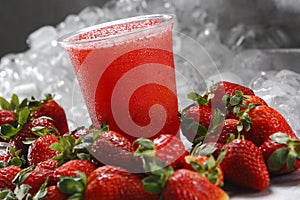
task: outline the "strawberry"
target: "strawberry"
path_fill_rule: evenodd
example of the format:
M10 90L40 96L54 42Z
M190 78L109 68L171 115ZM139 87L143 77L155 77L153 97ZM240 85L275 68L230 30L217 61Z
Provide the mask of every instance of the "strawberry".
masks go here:
M256 145L259 146L271 135L277 132L282 132L293 138L296 138L296 136L292 129L282 115L274 109L270 107L264 105L256 106L252 104L246 110L239 113L240 122L238 126L238 130L245 128L244 134L245 138L251 141Z
M84 160L72 160L68 162L57 168L54 172L54 177L57 182L59 180L59 176L76 176L78 175L74 172L79 171L84 173L88 176L93 170L94 172L95 166L88 161Z
M43 116L45 116L50 117L53 121L53 123L57 129L60 134L61 135L62 135L69 132L66 116L64 109L54 100L52 94L51 96L50 94L46 96L46 99L40 101L32 100L31 104L35 104L36 107L34 107L32 113L31 112L31 117L36 118Z
M104 200L120 200L125 199L138 200L143 199L148 200L152 200L158 199L158 195L152 194L145 191L141 182L143 180L139 176L117 167L114 170L112 166L104 166L98 170L99 174L97 178L91 179L86 188L85 193L85 200L91 200L95 199L99 200L103 199ZM103 173L99 171L105 172ZM109 172L110 173L104 173Z
M31 171L28 177L22 183L22 184L26 184L32 187L31 188L29 191L29 193L33 195L34 194L38 191L41 185L42 185L48 178L51 183L55 183L53 180L53 170L44 169L40 168L35 168L35 169Z
M58 163L58 161L50 159L43 161L37 164L36 168L40 168L52 170L54 171L57 167Z
M89 183L95 179L99 176L101 176L106 174L110 174L127 175L128 173L128 171L122 168L115 166L110 165L107 165L99 167L92 172L88 177L88 183Z
M191 142L197 137L203 132L203 128L206 131L209 127L214 116L214 112L213 111L209 106L205 105L195 105L197 106L192 106L187 109L183 111L181 118L181 127L183 135Z
M300 140L298 139L292 138L287 135L279 132L272 135L267 139L263 142L263 144L259 147L263 154L266 163L270 173L273 174L283 174L287 173L292 172L300 168L300 161L299 157L300 153Z
M112 131L102 131L92 145L91 152L92 156L100 162L104 164L119 166L125 168L129 170L136 170L138 164L138 160L134 156L134 151L133 147L131 143L127 138L120 134L116 132Z
M12 165L19 167L22 167L26 165L26 161L24 157L20 157L19 155L21 152L21 150L15 151L13 147L8 147L10 148L7 148L6 152L2 154L0 154L0 168Z
M222 101L223 96L227 94L231 96L235 95L237 90L238 91L242 92L245 95L255 95L255 94L252 89L249 88L235 83L224 81L220 81L222 82L217 83L211 87L211 92L210 92L213 97L211 100L211 104L213 105L217 105L217 107L219 107L223 104Z
M150 139L146 139L142 138L136 140L134 143L139 145L138 146L135 152L136 157L137 156L145 156L151 158L157 158L162 162L164 166L171 166L177 169L178 168L182 167L185 163L184 158L188 153L185 149L184 145L180 139L172 135L165 134L161 134L156 138L151 141Z
M50 159L60 153L49 148L50 145L54 143L59 141L55 136L51 135L44 135L46 136L42 136L35 140L29 147L27 159L29 165L36 165L41 162Z
M161 134L153 140L153 144L155 145L156 151L155 156L159 159L163 161L166 165L167 166L171 165L172 167L176 169L181 167L185 163L184 159L187 154L188 154L182 141L178 138L172 135L165 134Z
M30 121L23 126L21 130L17 132L15 136L13 137L9 143L9 146L13 146L16 151L21 150L22 150L20 155L23 156L21 155L27 156L27 154L29 146L28 144L24 144L28 139L37 138L38 138L38 135L34 134L33 129L35 128L40 129L38 128L43 127L45 128L51 132L56 132L56 128L55 127L47 118L42 117L40 118L35 119L31 121Z
M235 139L225 146L226 155L225 156L221 163L222 168L225 176L225 179L234 184L238 186L247 188L261 191L267 188L269 184L270 179L267 167L264 162L263 156L260 150L255 144L248 140L244 139Z
M225 144L230 137L231 134L234 134L236 137L238 133L237 127L238 121L239 120L233 119L226 119L221 123L209 134L207 136L205 139L205 142L215 142L223 144Z
M13 123L16 119L16 118L13 112L9 110L0 110L0 126L4 125L5 124L13 124Z
M56 185L51 186L47 187L47 193L45 197L44 196L44 200L55 200L53 199L60 200L67 200L68 198L68 196L60 191Z
M228 94L223 97L223 101L227 106L226 118L238 119L238 113L242 110L243 110L247 109L250 104L261 105L263 105L268 106L266 102L261 98L257 96L251 95L243 95L243 93L239 91L236 91L236 93L233 97Z
M205 177L212 183L218 186L222 186L223 184L224 179L224 175L218 160L217 163L213 157L214 156L200 156L190 155L185 157L185 161L184 169L188 169L192 171L195 171L201 174Z
M229 199L228 195L220 188L215 185L211 183L203 176L199 173L184 169L181 169L174 172L168 180L162 194L165 200L181 200L183 199L188 200L197 199L218 200L225 200Z
M1 168L0 169L0 188L4 189L8 189L12 190L16 187L15 186L12 182L15 177L22 169L20 167L14 166L7 166L9 167Z

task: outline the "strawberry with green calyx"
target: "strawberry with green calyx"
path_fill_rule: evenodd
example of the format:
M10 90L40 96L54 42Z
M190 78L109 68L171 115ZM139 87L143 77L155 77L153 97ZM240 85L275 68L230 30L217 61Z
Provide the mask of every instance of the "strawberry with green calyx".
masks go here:
M88 175L88 183L85 192L85 200L120 200L125 199L138 200L142 199L147 200L155 200L159 199L157 195L148 193L143 187L142 182L141 184L142 178L138 174L131 173L126 170L115 166L108 165L97 168L92 174Z
M15 151L15 150L12 146L8 147L8 148L6 153L0 155L0 168L2 168L13 165L13 166L22 167L26 166L27 163L25 158L22 156L20 157L21 150Z
M210 87L210 93L213 97L211 100L213 105L214 104L218 106L216 107L220 107L221 105L225 105L227 104L223 104L222 100L223 96L228 94L231 96L235 95L237 90L238 91L242 92L245 95L255 95L255 94L252 89L249 88L235 83L224 81L220 81L222 82L219 82Z
M29 166L30 165L36 165L41 162L50 159L60 153L49 148L51 144L52 144L59 141L55 136L51 135L47 134L49 135L41 136L32 142L29 147L28 152L27 158Z
M239 120L238 131L246 130L242 133L244 134L245 138L251 141L259 147L269 136L277 132L281 132L286 134L292 138L296 138L296 136L292 129L288 123L285 119L279 112L272 108L264 105L260 105L250 104L247 109L238 113Z
M287 135L288 134L277 132L279 133L272 134L268 139L264 141L260 148L262 152L266 163L270 173L273 174L283 174L287 173L292 172L300 168L300 140L298 139L292 138Z
M36 168L40 168L52 170L54 171L58 166L56 165L58 165L58 161L52 159L48 159L48 160L43 161L37 164L36 167Z
M216 200L221 199L228 199L228 195L221 189L215 185L211 183L203 176L199 173L184 169L180 169L175 171L171 166L166 166L164 162L159 159L155 157L155 146L150 140L146 139L138 139L136 143L140 144L136 151L135 155L143 157L144 170L150 174L149 176L145 177L142 181L145 190L152 194L159 194L161 198L166 199L212 199Z
M30 166L30 167L24 169L17 174L14 179L13 182L16 186L17 187L23 184L29 185L30 187L29 193L32 195L35 194L46 180L49 180L49 184L55 184L53 177L53 170L44 169L40 168L34 168L34 166Z
M69 135L65 135L59 139L59 141L53 143L48 147L52 150L56 152L60 152L55 156L52 159L57 161L58 166L60 166L69 161L77 159L85 160L89 160L92 158L91 157L88 150L92 144L84 142L83 138L76 139L73 137Z
M133 143L139 145L136 150L135 153L136 156L141 156L146 155L151 157L155 157L159 159L163 162L164 162L165 166L171 166L176 169L181 168L184 164L185 163L184 158L188 153L185 149L184 145L180 139L172 135L164 134L162 134L152 140L148 139L140 138L138 139Z
M224 183L224 175L222 170L220 164L222 160L222 157L219 157L217 161L216 161L212 155L210 156L200 156L190 155L185 157L186 164L183 168L198 172L208 179L211 183L216 185L222 187ZM224 155L226 154L221 154Z
M244 95L243 92L239 91L236 91L235 95L233 95L227 94L223 96L222 100L224 104L227 108L226 109L226 116L227 118L238 119L238 117L237 117L241 110L245 110L251 104L259 105L263 105L268 106L266 102L261 98L257 96L253 95Z
M229 198L227 194L223 190L217 186L211 183L204 177L199 173L184 169L179 169L174 172L168 180L162 194L163 200L179 200L183 199L190 200L196 199L219 200L228 200Z
M59 181L59 176L74 176L74 177L78 176L76 173L76 171L80 171L84 173L88 176L95 170L95 166L90 162L86 160L73 160L69 161L57 168L54 172L54 179L57 181Z
M36 138L40 137L38 135L34 133L36 129L34 128L38 128L43 127L50 130L55 130L55 127L48 118L42 117L41 117L28 122L25 124L23 126L21 130L17 132L17 134L10 140L9 145L14 147L16 151L21 150L20 156L23 156L23 154L26 158L28 152L29 144L27 144L28 140L33 140L33 138Z
M45 99L38 101L33 97L32 98L29 102L29 107L30 107L32 111L30 115L31 117L36 118L43 116L46 116L52 118L55 126L58 130L60 134L61 135L62 135L69 132L66 116L64 109L53 99L53 95L49 94L47 94Z
M0 106L2 110L0 112L0 118L1 116L0 123L0 138L2 138L2 140L8 141L15 135L16 135L19 130L21 130L23 125L26 124L29 119L30 110L28 107L28 101L26 98L20 102L20 101L17 95L13 94L11 98L10 102L5 99L6 98L0 97Z
M224 146L226 153L221 163L222 168L224 173L225 179L229 182L240 187L261 191L267 188L270 182L270 178L268 170L263 158L262 152L255 144L250 141L246 139L240 138L240 134L236 139L234 139Z
M12 166L14 165L3 168L0 168L0 188L3 189L8 189L13 190L15 187L16 186L12 183L15 177L22 169L20 167L14 166Z

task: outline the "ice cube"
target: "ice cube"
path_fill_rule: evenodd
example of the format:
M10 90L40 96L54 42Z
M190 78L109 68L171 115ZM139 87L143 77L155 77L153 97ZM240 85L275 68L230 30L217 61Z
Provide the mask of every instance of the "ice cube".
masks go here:
M50 44L51 44L52 41L57 39L57 33L56 29L52 26L44 26L31 33L29 36L26 41L27 44L30 48L35 49L39 49Z
M78 14L78 16L83 23L85 23L86 26L89 26L97 24L104 21L104 18L106 18L104 11L98 7L94 6L89 6L85 8Z

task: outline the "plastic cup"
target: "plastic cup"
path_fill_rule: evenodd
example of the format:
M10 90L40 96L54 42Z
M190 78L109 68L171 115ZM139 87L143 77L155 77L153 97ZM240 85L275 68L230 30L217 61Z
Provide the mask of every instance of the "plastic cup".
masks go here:
M92 26L64 36L59 41L68 54L73 66L93 124L97 128L106 122L109 126L110 130L116 131L126 135L133 140L140 137L149 138L162 134L171 134L175 135L179 132L180 121L178 117L178 104L176 92L174 61L172 47L172 31L174 20L174 15L156 14L123 19L98 25Z

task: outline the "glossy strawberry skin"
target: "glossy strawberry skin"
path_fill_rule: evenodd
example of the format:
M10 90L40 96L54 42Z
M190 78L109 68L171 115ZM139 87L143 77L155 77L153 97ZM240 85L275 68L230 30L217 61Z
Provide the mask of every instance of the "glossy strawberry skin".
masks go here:
M285 144L281 144L274 141L270 139L267 139L267 140L263 142L263 144L259 147L262 152L265 162L267 165L268 166L268 162L269 159L272 154L275 151L280 148L285 148L288 146ZM277 170L272 170L268 167L269 171L272 174L284 174L289 173L295 171L300 168L300 161L298 160L297 159L292 169L288 169L287 164L284 165L281 169Z
M284 133L293 138L296 138L296 136L292 129L283 116L273 108L266 106L262 105L256 107L251 110L250 109L249 115L252 119L251 128L248 132L244 132L243 134L245 138L251 141L258 146L259 146L271 135L277 132L281 132Z
M212 91L212 94L214 94L214 99L218 99L222 100L223 96L226 94L228 94L232 96L236 94L236 91L240 91L241 92L245 95L255 95L255 94L252 89L248 88L249 87L244 86L234 83L226 81L222 81L218 83L217 82L217 86L216 90Z
M43 161L39 163L38 163L36 167L39 168L47 169L52 170L54 171L57 167L58 161L50 159Z
M47 187L47 194L45 198L43 199L46 200L67 200L68 196L61 192L56 185L51 186Z
M26 179L23 183L23 184L27 184L31 186L31 188L29 191L30 194L34 195L39 189L42 184L48 179L50 184L54 184L55 183L53 179L53 170L44 169L40 168L35 168Z
M226 154L221 164L225 177L228 181L238 186L260 191L265 189L269 186L270 178L268 171L267 166L265 165L262 153L258 147L250 141L248 140L235 139L227 145L225 146Z
M213 119L213 112L211 108L208 106L200 105L198 106L193 106L191 107L185 111L184 111L181 125L181 129L184 136L191 142L197 137L197 133L193 130L189 128L192 123L198 123L208 129L212 119Z
M28 151L29 145L23 143L23 141L26 141L28 137L29 138L38 138L38 136L33 133L32 130L33 127L37 127L39 126L51 129L56 129L54 125L48 119L44 118L36 118L38 119L34 119L23 126L23 127L12 139L9 143L9 147L10 146L14 147L15 151L21 150L20 156L24 155L26 158Z
M175 169L182 167L185 162L184 157L188 154L186 150L184 145L180 139L172 135L165 134L161 134L153 140L153 144L155 145L156 149L156 151L155 156L166 164L166 166L171 166Z
M51 118L53 119L53 123L61 135L62 135L69 132L66 115L64 110L55 100L51 99L50 99L46 101L38 107L31 113L31 117L37 118L42 116L46 116Z
M190 200L198 199L213 200L225 200L229 199L228 195L220 188L215 185L211 183L204 177L196 172L185 169L179 169L181 170L176 170L168 180L165 188L163 192L163 198L166 200L183 200L181 199Z
M95 179L99 176L102 176L108 174L112 174L119 175L123 176L128 175L128 171L122 168L115 166L110 165L107 165L99 167L92 172L88 177L88 183L89 183Z
M6 152L2 154L0 154L0 161L4 161L5 164L6 162L6 165L11 158L12 158L12 155L10 153Z
M238 120L234 119L225 119L215 130L214 132L210 134L205 138L205 142L215 142L223 144L226 144L227 140L229 139L231 134L233 134L236 136L238 133L237 126Z
M1 126L5 124L12 124L16 119L13 112L9 110L0 110L0 126ZM4 139L0 137L0 142L5 142L5 140Z
M127 169L131 171L136 169L139 165L139 167L140 168L136 170L141 170L141 161L138 160L138 158L134 157L134 151L133 147L131 143L127 138L120 134L114 131L105 131L100 134L100 135L95 141L92 146L92 148L91 153L93 157L103 164L112 165L122 167Z
M11 124L16 120L15 116L13 112L9 110L0 110L0 126L4 124Z
M195 171L195 170L190 163L191 161L195 162L204 168L205 165L209 158L208 156L189 156L185 157L189 160L189 163L185 162L184 166L182 167L185 169L192 170L190 171ZM222 185L224 181L224 174L222 170L220 165L219 165L216 167L218 172L218 176L217 180L214 184L218 186ZM217 172L214 170L210 170L212 171L208 171L205 173L213 173Z
M15 177L22 169L18 167L14 166L7 166L9 167L1 168L0 169L0 188L5 189L7 189L14 190L15 186L12 182Z
M136 174L130 173L119 168L114 169L113 170L111 166L107 167L110 169L104 169L108 166L103 166L98 172L97 178L91 179L89 176L89 180L87 187L85 191L85 200L121 200L125 199L138 200L142 199L147 200L155 200L159 199L158 195L151 194L145 191L141 183L142 179L138 176Z
M57 138L52 135L45 135L47 136L42 136L35 140L29 147L28 154L27 158L29 165L36 165L41 162L52 158L58 154L59 152L53 150L49 148L50 145L54 143L59 141Z
M57 181L59 181L59 176L79 176L74 172L79 171L83 172L87 175L85 176L89 176L95 169L95 166L88 161L84 160L72 160L68 162L57 168L54 172L54 179Z

